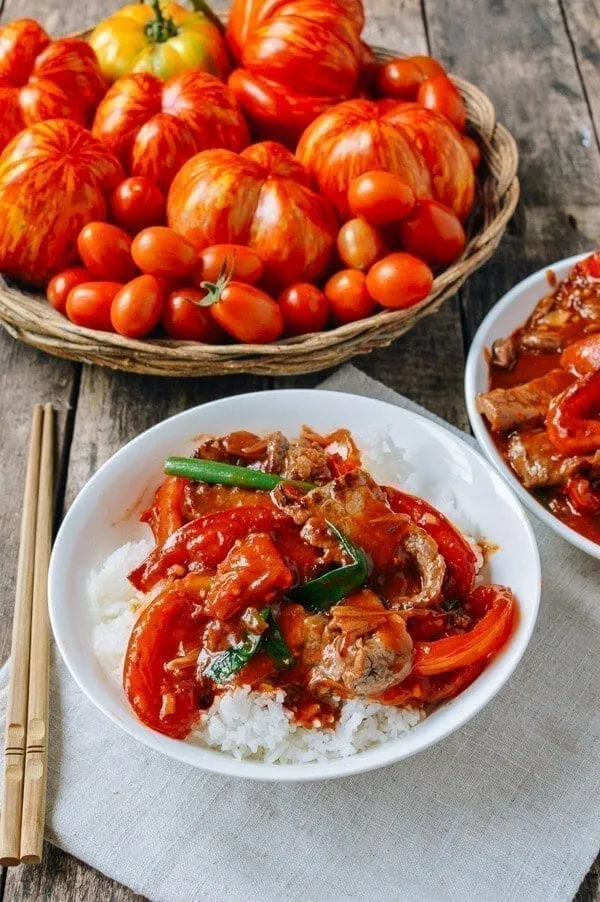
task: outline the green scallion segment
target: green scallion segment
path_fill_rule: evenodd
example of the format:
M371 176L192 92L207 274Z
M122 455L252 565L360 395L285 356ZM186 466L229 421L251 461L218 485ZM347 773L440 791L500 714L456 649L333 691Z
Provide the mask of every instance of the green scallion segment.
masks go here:
M234 486L258 490L269 491L273 489L282 482L292 485L304 491L311 491L315 486L309 483L286 479L277 475L216 461L193 458L171 457L165 461L164 472L168 475L173 475L207 483Z
M260 609L260 615L268 625L267 629L262 633L247 633L244 639L238 645L220 652L214 656L208 666L204 670L202 674L218 684L222 684L226 682L247 664L261 646L279 666L288 667L293 663L293 657L269 608Z
M326 521L329 528L337 538L345 552L351 557L352 563L326 573L319 577L291 590L286 593L288 598L301 604L314 614L326 611L364 583L368 574L368 560L363 550L347 538L330 522Z
M274 661L279 665L283 667L289 667L293 662L293 657L289 648L271 612L268 613L267 620L269 626L263 637L263 646L265 650Z

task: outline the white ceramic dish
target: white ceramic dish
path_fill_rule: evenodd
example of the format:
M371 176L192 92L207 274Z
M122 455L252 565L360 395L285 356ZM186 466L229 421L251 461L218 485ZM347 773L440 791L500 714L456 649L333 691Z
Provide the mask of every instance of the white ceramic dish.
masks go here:
M468 721L500 690L521 659L534 627L540 596L540 565L535 540L523 510L501 479L475 451L448 431L416 415L386 403L352 395L314 390L286 390L243 395L218 401L186 411L153 427L120 450L90 480L69 510L54 545L49 578L50 615L56 642L75 680L92 701L119 726L141 742L173 758L221 774L263 780L298 781L338 777L372 769L403 759L434 744ZM407 489L432 498L451 487L458 503L472 524L471 532L497 543L501 549L491 557L486 578L512 587L521 605L518 626L506 647L476 681L456 699L444 705L400 739L344 759L299 765L279 765L243 760L156 733L139 722L129 708L124 695L108 681L93 653L90 620L85 604L87 575L123 542L147 535L137 518L161 479L161 463L168 454L189 453L199 432L222 434L238 428L262 433L276 428L293 437L305 422L323 433L341 425L350 428L361 444L385 430L406 453L406 459L420 464Z
M486 356L495 339L507 336L524 323L540 299L552 289L547 278L550 270L559 282L566 277L575 263L589 256L590 252L565 259L540 270L519 283L496 304L482 322L474 338L468 355L465 373L465 398L470 422L476 437L486 455L528 509L568 542L596 558L600 559L600 545L586 538L564 524L542 505L523 487L510 467L504 460L494 444L483 418L476 409L476 395L489 389L489 368Z

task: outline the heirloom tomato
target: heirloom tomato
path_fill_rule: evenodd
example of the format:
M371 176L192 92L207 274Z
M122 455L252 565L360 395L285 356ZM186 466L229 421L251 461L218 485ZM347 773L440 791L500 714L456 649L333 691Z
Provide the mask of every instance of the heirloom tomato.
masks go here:
M31 284L43 284L53 275L75 262L77 236L86 222L105 218L107 210L106 197L123 178L123 171L117 159L85 129L71 120L57 119L38 123L23 131L10 142L0 158L0 272Z
M46 291L46 297L50 304L60 313L65 314L66 310L66 303L68 295L73 288L80 284L93 281L93 276L89 271L82 267L73 267L64 270L53 277L48 284Z
M233 0L227 30L229 45L240 68L231 75L230 85L244 111L262 136L290 141L297 138L305 127L328 106L354 95L366 53L359 36L364 23L364 14L360 0L250 0Z
M117 186L110 199L110 209L111 215L118 225L131 232L136 233L147 227L162 224L165 218L165 197L159 188L148 178L141 176L133 176L126 179Z
M417 96L417 102L426 108L435 111L449 120L460 132L464 131L466 124L466 108L459 92L447 76L442 75L426 79L420 86Z
M380 304L385 307L397 309L406 309L418 303L429 295L433 282L433 274L427 264L418 258L404 252L397 252L388 255L373 265L366 276L366 288L370 295Z
M117 226L104 222L89 222L81 231L77 239L77 250L84 265L95 279L109 280L125 282L133 278L136 273L136 268L131 255L131 238L127 232Z
M187 160L200 150L222 146L239 152L249 141L247 126L231 92L218 78L201 71L187 71L174 76L166 82L149 73L133 74L122 78L113 84L97 109L92 131L120 160L128 173L147 177L163 190L167 190L175 174Z
M201 342L213 344L222 343L227 337L215 321L209 308L201 306L200 302L205 298L207 292L193 287L183 287L171 292L165 302L162 315L162 325L169 336L175 339Z
M332 316L339 325L359 320L371 315L375 311L376 302L367 289L365 274L357 270L349 269L337 272L328 280L324 288L324 292L329 302Z
M346 222L339 231L337 239L337 245L338 253L342 261L347 267L364 271L368 270L384 253L384 242L382 237L375 227L371 225L364 219L357 217Z
M122 283L110 281L99 281L79 284L72 289L67 297L66 308L66 314L71 321L77 325L91 329L106 331L113 331L111 319L111 308L113 300L122 287Z
M140 72L149 72L164 80L182 71L194 69L203 70L225 79L229 67L227 53L219 20L201 0L194 0L192 11L174 2L160 2L152 0L148 3L128 4L99 24L94 30L89 41L96 53L103 74L111 82L124 75Z
M168 227L155 226L145 229L136 236L132 244L131 251L133 259L139 268L145 273L165 278L177 279L189 275L195 268L198 256L194 247L183 237Z
M32 19L19 19L0 28L0 152L12 137L25 127L46 119L69 118L83 125L89 125L95 109L106 89L94 52L84 40L64 39L52 42L42 27Z
M141 338L153 330L161 319L166 290L165 284L153 276L144 274L133 279L121 288L115 296L112 302L110 312L111 324L115 331L123 336L131 338Z
M456 130L445 118L414 104L351 100L332 107L315 120L303 134L297 148L297 156L309 169L323 194L332 202L344 219L349 216L348 190L352 181L364 173L374 170L384 170L395 174L407 183L417 198L433 196L452 209L462 220L471 209L474 195L474 172L467 153Z
M168 196L167 209L169 225L186 238L199 250L216 244L231 243L248 245L262 259L264 266L263 280L270 290L277 292L297 281L315 281L325 273L333 253L337 228L335 217L328 201L310 189L310 175L298 160L283 146L274 142L264 142L250 146L239 155L225 149L204 151L187 162L174 179Z
M278 302L283 315L285 334L289 336L304 334L324 330L329 314L329 306L327 298L317 287L309 283L297 283L285 289L278 298Z
M432 265L444 265L450 263L462 254L466 241L465 232L458 217L448 208L436 201L425 199L419 202L414 212L399 224L399 235L404 249Z

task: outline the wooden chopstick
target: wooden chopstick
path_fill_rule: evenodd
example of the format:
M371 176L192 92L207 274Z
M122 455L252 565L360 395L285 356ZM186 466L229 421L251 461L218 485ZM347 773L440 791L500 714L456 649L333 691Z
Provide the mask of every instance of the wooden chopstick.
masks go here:
M51 405L36 405L33 412L21 526L11 651L11 669L6 720L2 807L0 821L0 865L8 866L20 863L23 848L30 861L40 861L43 836L47 749L48 633L46 606L46 583L52 524L52 507L54 456L54 419ZM29 744L37 757L36 767L27 766ZM28 708L31 704L30 717L36 721L28 738ZM21 838L22 826L26 829L26 846L22 846ZM26 798L28 807L23 817L23 803Z
M44 827L47 773L48 743L49 671L49 628L47 604L47 579L52 539L54 487L54 412L51 404L45 404L44 411L36 531L31 629L27 729L21 829L20 858L22 863L39 864L42 858Z

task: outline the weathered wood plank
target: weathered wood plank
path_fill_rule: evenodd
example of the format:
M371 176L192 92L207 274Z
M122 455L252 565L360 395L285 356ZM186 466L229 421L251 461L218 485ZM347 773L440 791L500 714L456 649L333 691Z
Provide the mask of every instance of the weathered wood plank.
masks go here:
M586 99L592 116L595 134L586 136L586 140L600 142L600 0L560 0L564 18L586 93Z

